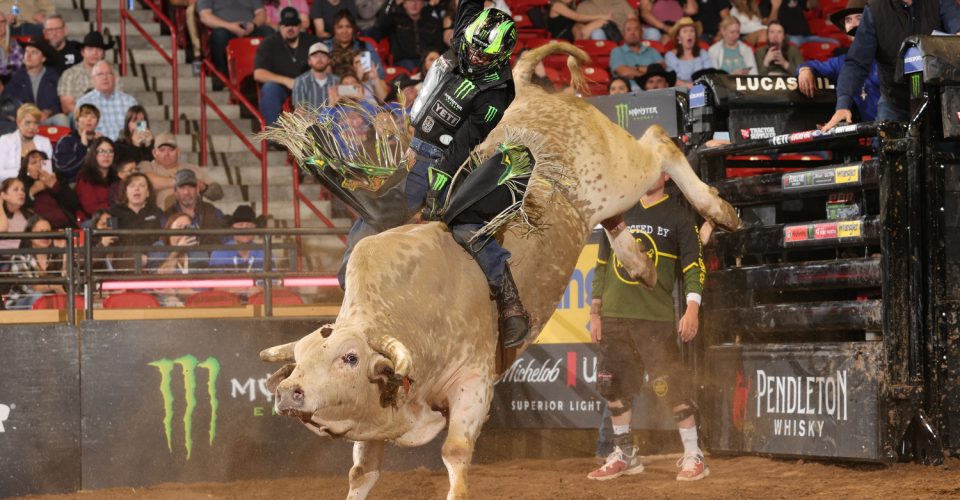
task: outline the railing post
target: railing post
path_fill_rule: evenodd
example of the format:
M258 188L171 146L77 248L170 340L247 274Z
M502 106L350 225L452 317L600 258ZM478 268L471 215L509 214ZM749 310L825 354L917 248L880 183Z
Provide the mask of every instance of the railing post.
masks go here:
M291 162L293 178L293 203L295 228L299 229L301 227L300 212L300 186L299 177L300 171L295 160ZM297 267L298 271L302 271L302 238L298 233L296 239L298 251Z
M85 319L89 320L93 320L93 294L95 283L92 271L92 250L93 246L92 241L92 232L91 228L84 228L84 267L85 287L84 291Z
M127 72L126 61L127 57L126 52L126 17L127 13L126 6L126 0L119 0L120 6L119 14L120 34L120 76L126 76Z
M97 31L102 34L103 29L102 18L102 0L97 0L96 5L96 21Z
M72 326L76 324L75 297L75 282L76 278L74 258L74 246L73 230L70 228L64 229L66 242L64 262L67 270L67 287L66 291L67 299L67 323Z
M272 295L272 278L267 277L264 281L264 295L265 317L271 317L273 312ZM263 266L265 274L272 272L272 236L268 233L264 238L264 244L265 248Z
M173 91L173 128L172 133L177 136L179 129L179 98L178 75L179 58L178 57L178 34L176 29L171 29L171 36L172 44L171 53L172 65Z
M262 214L265 218L269 214L268 207L268 179L267 168L268 160L267 145L265 140L261 140L261 167L262 171L261 175L262 205ZM261 121L261 131L265 130L265 126L263 121Z
M200 79L200 138L200 151L199 166L207 166L207 132L206 109L206 74L207 70L206 66L207 62L203 61L201 64Z

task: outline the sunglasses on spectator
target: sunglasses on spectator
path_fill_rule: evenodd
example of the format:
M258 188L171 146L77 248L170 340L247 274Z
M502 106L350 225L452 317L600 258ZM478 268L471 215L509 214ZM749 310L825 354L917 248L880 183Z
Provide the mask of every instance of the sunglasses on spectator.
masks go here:
M113 155L115 151L111 150L101 149L97 149L96 152L97 154L108 155Z

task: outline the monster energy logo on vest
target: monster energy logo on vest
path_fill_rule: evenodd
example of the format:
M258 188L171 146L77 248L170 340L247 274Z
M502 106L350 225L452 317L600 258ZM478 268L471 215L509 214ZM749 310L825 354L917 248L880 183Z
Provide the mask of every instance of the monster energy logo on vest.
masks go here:
M468 80L463 80L455 90L454 95L457 99L464 99L472 90L476 89L476 85L472 82Z
M197 406L196 387L196 369L201 368L207 370L207 394L209 398L210 412L210 419L208 433L209 443L212 447L216 435L217 411L219 405L216 392L216 383L220 370L220 362L215 358L209 357L201 363L194 355L185 355L173 360L164 358L147 364L156 367L160 373L160 391L164 405L164 413L163 426L169 450L172 454L172 426L175 398L172 391L172 377L175 365L180 365L183 378L185 406L183 417L184 435L187 461L191 458L193 443L193 414Z
M497 108L496 108L492 106L488 106L484 120L486 122L490 122L495 118L498 111Z
M625 129L629 128L629 108L628 104L624 103L619 104L615 105L617 124L621 127Z

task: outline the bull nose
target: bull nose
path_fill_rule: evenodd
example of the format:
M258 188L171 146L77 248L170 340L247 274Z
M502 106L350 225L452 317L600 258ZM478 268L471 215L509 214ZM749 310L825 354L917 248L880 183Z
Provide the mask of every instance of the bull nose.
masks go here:
M303 389L298 385L290 385L292 386L278 388L276 397L277 399L276 404L278 409L282 410L289 409L298 409L303 405L305 397Z
M303 388L298 387L293 390L292 396L294 401L301 403L304 401L304 393L302 389Z

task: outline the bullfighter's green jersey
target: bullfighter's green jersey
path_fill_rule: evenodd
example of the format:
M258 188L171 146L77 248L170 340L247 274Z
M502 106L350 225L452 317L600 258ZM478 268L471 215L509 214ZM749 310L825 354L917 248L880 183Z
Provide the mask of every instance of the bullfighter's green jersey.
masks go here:
M625 213L624 220L628 230L641 244L655 264L658 276L656 286L651 290L631 278L614 253L607 238L602 238L594 277L592 295L594 299L602 299L600 316L658 321L675 321L673 290L678 272L682 273L684 296L691 293L702 294L705 273L698 229L693 215L689 209L666 195L661 200L646 207L642 202Z

